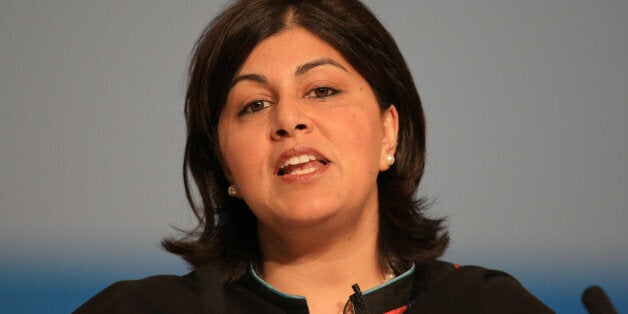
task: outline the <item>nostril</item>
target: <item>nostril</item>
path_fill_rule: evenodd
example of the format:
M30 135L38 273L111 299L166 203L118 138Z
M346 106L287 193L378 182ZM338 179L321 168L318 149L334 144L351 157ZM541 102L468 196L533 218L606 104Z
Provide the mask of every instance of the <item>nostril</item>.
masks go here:
M284 128L282 128L275 131L275 134L280 137L285 137L290 136L290 133L292 133L288 131ZM294 129L298 131L307 130L308 128L307 124L301 123L294 126Z

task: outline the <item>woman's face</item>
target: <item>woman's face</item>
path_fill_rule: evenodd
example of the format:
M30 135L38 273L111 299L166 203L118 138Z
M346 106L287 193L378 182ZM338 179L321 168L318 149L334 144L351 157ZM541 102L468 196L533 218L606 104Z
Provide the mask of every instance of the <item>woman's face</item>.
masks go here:
M382 112L368 83L334 48L303 28L291 28L264 40L252 51L236 75L218 126L220 144L225 174L262 224L276 228L317 224L334 218L345 219L361 218L365 211L377 213L378 205L376 180L379 171L387 170L386 156L395 152L397 136L397 113L394 105Z

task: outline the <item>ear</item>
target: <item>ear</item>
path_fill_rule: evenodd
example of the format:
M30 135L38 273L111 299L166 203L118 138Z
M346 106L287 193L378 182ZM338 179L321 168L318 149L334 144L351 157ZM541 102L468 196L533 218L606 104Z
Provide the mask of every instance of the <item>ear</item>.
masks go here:
M234 179L229 167L225 164L227 163L221 163L223 173L229 184L234 184Z
M222 152L222 151L219 150L219 154L218 159L219 164L223 171L223 173L225 177L230 184L233 184L233 176L231 172L229 167L223 157L224 156Z
M243 198L239 192L237 186L234 182L233 177L228 167L223 163L220 164L224 165L222 167L225 177L229 183L230 184L228 188L228 193L231 197L235 197L240 199L244 199ZM234 196L231 193L231 189L233 188L235 192Z
M398 113L394 105L390 105L385 111L383 111L381 116L383 136L379 170L384 171L389 170L390 166L387 160L387 156L395 156L397 145L399 125Z
M230 184L233 184L233 177L231 173L228 169L228 168L223 167L223 172L225 177Z

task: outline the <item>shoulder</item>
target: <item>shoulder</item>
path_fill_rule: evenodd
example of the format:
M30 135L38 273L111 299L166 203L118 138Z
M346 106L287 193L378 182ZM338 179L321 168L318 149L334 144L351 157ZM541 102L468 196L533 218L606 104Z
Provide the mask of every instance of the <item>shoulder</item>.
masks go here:
M158 312L189 313L203 313L209 304L203 304L202 300L221 299L222 295L214 298L207 296L207 289L202 288L207 279L215 286L220 286L218 278L209 270L197 270L183 276L167 275L159 275L137 280L129 280L116 282L103 290L90 299L75 311L75 313L154 313ZM203 277L203 281L198 279Z
M439 261L423 267L422 274L426 280L427 286L423 293L417 297L417 307L425 306L430 309L445 313L455 313L459 312L472 313L553 313L551 310L529 292L513 277L507 273L478 266L460 266L453 264Z

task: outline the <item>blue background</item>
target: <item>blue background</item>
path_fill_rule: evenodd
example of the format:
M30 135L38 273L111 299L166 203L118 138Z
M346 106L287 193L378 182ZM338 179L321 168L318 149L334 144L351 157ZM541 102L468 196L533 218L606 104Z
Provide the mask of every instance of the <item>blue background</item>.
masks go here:
M437 199L432 211L434 216L447 216L453 241L445 260L503 270L516 276L529 290L560 313L585 313L579 300L582 290L593 283L604 287L621 313L628 313L628 144L628 1L601 0L459 1L370 0L366 1L398 41L421 93L428 121L428 162L420 193ZM183 103L188 55L200 31L223 6L223 1L193 0L71 1L0 0L0 291L0 313L67 313L112 282L158 274L185 274L189 269L176 257L160 251L159 240L175 232L171 226L188 227L194 224L183 193L180 170L185 134Z

